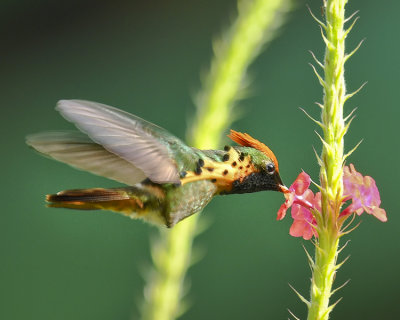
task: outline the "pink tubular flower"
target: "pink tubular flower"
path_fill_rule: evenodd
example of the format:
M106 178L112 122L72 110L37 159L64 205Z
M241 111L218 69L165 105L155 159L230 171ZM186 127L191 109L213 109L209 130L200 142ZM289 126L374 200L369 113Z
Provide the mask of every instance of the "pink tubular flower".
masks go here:
M291 215L294 220L289 233L295 237L302 237L307 241L313 236L317 237L318 235L315 229L317 223L312 211L321 213L321 193L319 192L314 196L313 192L309 189L310 183L310 176L302 171L284 195L286 200L279 209L277 219L280 220L284 218L288 209L291 207ZM354 165L350 164L350 167L345 166L343 171L344 201L352 200L352 203L340 213L340 216L345 216L354 213L361 215L364 211L374 216L383 222L387 221L386 211L378 206L381 202L379 192L376 186L374 179L368 176L363 176L355 170Z
M301 172L285 194L286 201L281 206L278 212L277 220L282 220L285 216L288 209L292 206L291 214L294 221L290 229L290 235L297 237L301 236L308 241L313 235L316 236L316 232L313 226L316 222L310 210L310 209L314 207L314 202L317 198L309 188L311 180L310 177L306 172Z
M284 193L286 200L284 204L282 204L278 212L277 220L282 220L285 216L287 211L294 203L298 203L306 207L312 208L312 204L308 202L303 196L308 189L311 180L309 175L303 171L298 176L291 186L289 187L288 192Z
M364 211L373 215L381 221L386 222L387 218L385 210L379 207L381 203L379 192L374 179L369 176L363 176L355 170L354 165L350 163L350 167L346 166L344 167L343 176L343 181L345 200L351 199L352 203L341 213L341 216L352 213L356 213L360 216Z
M291 236L298 237L302 237L306 240L311 239L313 235L317 237L317 233L314 227L312 227L316 225L316 221L311 212L310 209L299 204L295 203L292 207L291 211L291 215L294 220L289 232ZM317 196L316 194L315 198L313 192L308 188L303 195L304 199L313 205Z

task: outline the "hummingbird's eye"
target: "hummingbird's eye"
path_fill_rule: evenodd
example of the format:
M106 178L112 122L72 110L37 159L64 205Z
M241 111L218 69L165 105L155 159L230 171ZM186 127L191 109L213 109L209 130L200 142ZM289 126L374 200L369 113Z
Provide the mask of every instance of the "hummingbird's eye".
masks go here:
M268 165L267 163L266 169L269 174L273 174L275 171L275 167L273 163L269 163Z

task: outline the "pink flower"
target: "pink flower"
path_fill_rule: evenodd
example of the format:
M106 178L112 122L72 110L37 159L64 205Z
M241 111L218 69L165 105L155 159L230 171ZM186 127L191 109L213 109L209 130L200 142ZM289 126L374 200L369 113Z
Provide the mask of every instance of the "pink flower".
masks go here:
M316 225L316 221L309 208L301 205L297 203L294 203L291 210L291 215L294 220L289 232L291 236L298 237L302 237L306 240L312 239L312 236L317 236L317 233L314 227ZM320 192L314 197L313 193L309 188L304 192L303 196L306 201L314 205L315 202L320 202Z
M302 171L290 187L284 194L286 199L279 209L277 219L280 220L284 218L288 209L291 208L291 215L294 220L289 233L295 237L302 237L307 240L318 236L315 227L317 223L312 211L319 213L321 212L321 193L319 192L314 196L313 192L309 189L310 183L310 176ZM355 170L354 165L350 164L350 167L345 166L343 171L344 201L352 200L352 203L340 213L340 216L345 216L354 213L361 215L364 211L374 216L383 222L387 221L386 211L379 207L381 203L379 192L376 186L374 179L368 176L363 176Z
M352 203L341 213L341 216L353 213L360 215L365 211L366 212L373 215L381 221L386 222L387 218L385 210L379 207L381 203L379 191L373 178L369 176L363 176L355 170L354 165L350 163L350 167L346 166L344 167L343 176L343 181L345 200L351 199Z
M278 211L277 220L282 220L285 216L288 209L295 203L308 207L312 207L311 203L307 202L303 196L308 189L311 180L309 175L303 171L298 176L291 186L289 187L288 191L284 193L286 199L285 203L283 203Z
M310 177L306 172L301 172L285 194L286 201L281 206L278 212L277 220L281 220L285 217L287 210L292 206L291 215L294 221L290 229L290 235L297 237L301 236L308 241L314 234L316 237L316 232L313 226L316 222L310 210L310 209L314 207L314 202L317 198L309 188L311 180ZM316 201L321 201L319 196L318 200Z

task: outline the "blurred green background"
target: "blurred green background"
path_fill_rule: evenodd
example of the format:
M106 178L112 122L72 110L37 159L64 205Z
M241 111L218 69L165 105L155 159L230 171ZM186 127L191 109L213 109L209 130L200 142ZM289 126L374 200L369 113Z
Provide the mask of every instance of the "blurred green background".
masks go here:
M97 319L137 319L143 294L144 276L150 265L149 242L157 233L154 227L108 212L77 212L44 208L44 195L64 189L115 186L115 182L72 169L66 165L40 157L24 144L24 135L40 131L73 128L53 109L57 100L75 98L92 100L123 108L163 127L183 139L188 121L194 113L193 97L200 88L200 73L207 70L212 54L212 41L229 23L236 14L236 2L231 0L172 1L45 1L2 1L0 5L1 42L0 65L1 96L1 164L0 319ZM347 84L350 91L369 81L363 91L347 103L347 112L358 106L357 116L346 139L347 151L361 139L365 140L350 160L360 172L374 177L381 192L382 206L387 210L389 222L383 223L364 213L361 226L348 237L351 241L341 257L352 256L337 275L336 285L352 280L336 297L345 296L332 315L333 319L393 319L398 317L400 273L399 241L396 234L400 224L395 186L399 180L398 122L400 111L397 100L399 67L397 53L400 48L398 36L400 3L352 0L347 8L349 13L359 9L361 18L348 39L348 52L363 38L367 40L347 66ZM283 200L283 196L272 192L215 198L203 214L211 226L196 239L195 246L205 257L190 269L188 280L190 308L181 319L288 319L287 307L303 319L305 308L289 287L288 282L308 297L310 273L301 243L312 249L310 243L288 236L291 219L276 222L276 212ZM321 89L308 64L312 60L308 50L313 50L320 58L324 52L319 29L308 13L304 1L298 1L288 21L270 47L260 55L250 69L252 83L249 97L239 103L244 115L232 125L236 130L245 131L269 145L279 157L282 179L289 185L303 168L317 180L318 172L312 146L320 150L320 143L313 131L318 128L299 111L299 106L318 117L319 110L313 103L321 100ZM320 18L321 1L310 1L310 6Z

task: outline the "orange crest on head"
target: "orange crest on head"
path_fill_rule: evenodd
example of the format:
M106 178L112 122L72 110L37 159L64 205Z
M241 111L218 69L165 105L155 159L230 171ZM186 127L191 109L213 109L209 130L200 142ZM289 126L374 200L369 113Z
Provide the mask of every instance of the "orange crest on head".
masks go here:
M278 171L279 173L279 168L278 161L276 157L269 147L268 147L263 143L252 137L246 133L237 132L237 131L231 129L229 134L228 137L235 142L242 146L255 148L256 149L262 152L268 157L272 160L275 165L277 173Z

